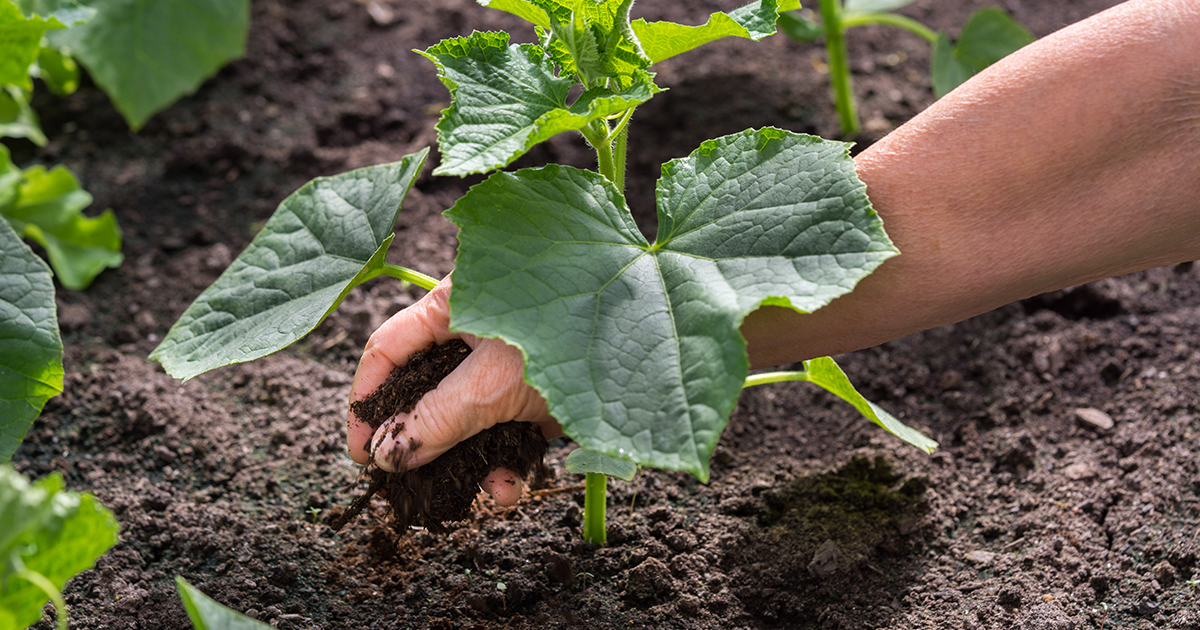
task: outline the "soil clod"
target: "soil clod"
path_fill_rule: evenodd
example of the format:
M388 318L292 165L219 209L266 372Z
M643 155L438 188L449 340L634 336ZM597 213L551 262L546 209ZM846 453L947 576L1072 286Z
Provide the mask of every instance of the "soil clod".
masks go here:
M469 515L481 481L494 469L503 467L525 477L542 468L547 443L536 426L525 423L511 422L494 426L458 444L431 462L417 469L390 473L370 462L364 473L370 482L367 492L358 498L339 516L329 523L336 532L367 507L372 496L378 495L387 500L393 515L393 528L400 533L407 531L410 525L419 525L439 534L447 531L443 523L462 520ZM409 413L424 394L432 390L470 354L470 348L459 339L412 354L406 365L395 368L386 382L370 395L350 405L355 415L375 429L399 413ZM410 445L409 453L421 446L415 442Z

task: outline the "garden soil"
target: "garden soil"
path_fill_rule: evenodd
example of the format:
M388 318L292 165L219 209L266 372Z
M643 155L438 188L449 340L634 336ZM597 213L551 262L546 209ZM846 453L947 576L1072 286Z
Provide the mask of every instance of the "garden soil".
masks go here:
M849 406L805 384L775 384L745 392L715 452L709 484L679 472L644 470L631 482L610 483L608 547L595 548L581 540L582 480L562 469L569 442L552 440L546 459L551 475L514 507L481 500L443 536L415 529L400 537L388 526L382 499L336 534L326 524L367 487L346 453L344 422L350 379L366 338L385 318L415 301L420 292L384 278L367 285L305 340L274 356L179 383L145 358L192 299L226 267L285 196L313 177L397 159L436 142L435 122L448 97L431 63L410 51L476 29L515 28L517 41L531 41L532 30L467 0L255 0L247 55L133 134L99 91L89 85L65 100L40 95L35 103L52 142L43 149L12 143L19 163L66 164L95 196L92 212L112 207L123 225L125 262L84 292L58 292L65 346L66 392L51 401L14 458L18 470L33 477L61 471L71 489L92 492L116 514L121 542L65 588L73 628L117 630L190 627L172 580L179 574L220 602L280 629L491 628L1022 628L1031 629L1200 628L1200 270L1189 264L1147 271L1013 304L982 316L838 358L863 393L943 444L933 456L916 451L864 420ZM767 125L837 137L821 48L775 38L759 44L726 40L661 64L658 82L671 89L637 112L631 143L629 197L645 230L652 229L653 183L663 161L688 154L705 138ZM853 31L849 48L865 124L860 149L931 103L927 45L908 34L875 27ZM440 214L475 181L431 176L426 168L400 214L391 259L440 278L452 268L456 229ZM1105 8L1110 0L1001 1L1040 37ZM698 23L708 11L734 8L737 0L641 1L638 15ZM982 1L919 0L903 12L952 33ZM552 161L589 166L581 142L563 135L535 150L521 165ZM52 628L50 611L37 627Z

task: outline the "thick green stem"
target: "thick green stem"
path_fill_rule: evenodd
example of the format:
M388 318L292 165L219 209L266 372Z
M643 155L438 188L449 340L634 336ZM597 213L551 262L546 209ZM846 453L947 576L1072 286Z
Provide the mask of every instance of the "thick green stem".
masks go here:
M917 21L902 15L891 13L864 13L853 12L843 14L841 21L843 31L855 27L873 24L887 25L907 30L923 38L931 44L936 43L937 33L923 24Z
M429 276L414 270L403 267L385 263L381 269L381 275L385 275L406 281L418 286L426 290L431 290L437 285L438 280Z
M781 372L773 372L756 374L747 376L742 388L745 388L779 382L796 381L801 381L810 382L811 378L807 371L785 371Z
M607 122L603 120L598 119L592 121L580 131L596 152L597 158L597 171L606 178L615 183L615 170L611 132Z
M585 483L585 499L583 521L583 538L596 546L604 546L606 542L606 499L607 479L606 475L599 473L587 473Z
M68 630L68 621L66 605L60 590L47 578L43 575L26 567L22 568L15 572L15 576L27 580L45 592L55 605L58 630Z
M842 8L839 0L820 0L820 8L825 31L825 40L831 81L835 95L835 102L843 135L852 136L858 133L860 126L853 93L852 82L848 62L841 12Z

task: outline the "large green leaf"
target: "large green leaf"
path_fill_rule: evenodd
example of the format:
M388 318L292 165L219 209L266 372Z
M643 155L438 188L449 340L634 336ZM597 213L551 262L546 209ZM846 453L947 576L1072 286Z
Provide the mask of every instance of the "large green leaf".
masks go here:
M207 596L180 576L176 576L176 582L178 591L193 625L196 630L269 630L273 627L243 615L224 606Z
M718 12L712 14L703 26L688 26L667 22L648 22L640 18L632 23L632 27L648 57L655 63L723 37L740 37L757 41L775 34L777 17L780 12L800 8L797 0L758 0L728 13Z
M56 474L31 484L9 466L0 466L0 629L18 629L26 627L40 619L48 596L40 587L18 575L24 571L40 574L59 590L68 579L93 565L96 559L117 542L117 524L111 513L90 495L63 491L63 480Z
M596 473L618 478L627 481L632 481L638 469L638 465L627 459L613 457L583 448L576 448L564 459L564 466L568 473L579 474Z
M93 79L109 96L132 128L139 129L148 118L182 96L191 92L226 63L243 55L249 23L249 0L86 0L85 4L98 11L91 21L52 34L49 39L55 46L68 46L88 70Z
M63 24L53 17L47 18L37 15L26 17L18 6L6 0L0 0L0 85L15 85L27 90L33 88L29 76L29 69L37 57L43 35L49 30L65 28Z
M935 96L939 98L984 69L1033 41L1035 36L1001 9L994 7L986 7L975 12L968 20L957 42L952 45L946 33L940 33L934 47L931 74L934 86Z
M57 20L63 25L70 27L90 20L96 13L95 9L82 5L76 0L14 0L17 5L26 16L36 15L48 19L52 18Z
M197 298L150 356L176 378L188 379L221 366L254 360L290 345L311 331L338 305L352 287L383 272L385 253L394 236L392 232L402 201L421 171L428 150L423 150L395 163L364 168L332 177L315 179L284 200L254 240L220 277Z
M112 211L107 210L97 217L85 217L81 211L91 204L92 196L81 188L78 181L67 168L58 166L48 171L39 165L24 170L14 197L7 202L0 195L0 214L10 222L15 230L43 247L60 282L67 288L78 290L85 289L102 270L119 266L123 260L120 231ZM0 147L0 161L8 162L8 152Z
M49 268L22 241L6 221L0 220L0 462L8 461L49 399L59 394L63 388L62 346L57 323L54 290Z
M596 173L558 166L495 174L469 191L447 214L462 229L451 303L452 329L502 339L522 349L526 362L525 379L547 398L550 412L582 447L645 465L687 470L707 480L709 456L731 413L748 371L745 343L737 330L744 316L765 302L811 312L847 291L895 251L856 176L847 145L765 128L706 142L688 158L666 163L658 188L658 238L652 246L643 239L618 190Z
M581 129L590 122L625 110L648 100L656 90L649 75L644 73L638 83L620 93L612 94L597 89L584 92L570 107L566 103L573 80L554 76L554 66L539 47L529 44L509 46L507 33L476 33L471 36L446 40L425 51L418 51L438 65L440 77L453 96L453 101L437 125L442 159L434 174L459 175L484 172L507 165L535 145L561 132Z

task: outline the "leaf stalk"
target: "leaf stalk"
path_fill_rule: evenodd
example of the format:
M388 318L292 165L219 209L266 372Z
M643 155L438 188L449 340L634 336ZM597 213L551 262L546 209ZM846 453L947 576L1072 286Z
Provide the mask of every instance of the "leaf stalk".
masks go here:
M825 40L831 81L835 96L835 105L838 112L843 136L855 136L860 130L860 124L853 93L852 80L848 63L844 32L847 27L842 22L842 6L840 0L820 0L820 9L825 32Z
M842 15L841 22L843 31L856 27L874 24L878 24L896 27L918 35L932 44L936 43L937 33L919 22L905 16L893 13L857 12L847 12Z
M587 473L585 480L585 499L583 519L583 538L596 546L604 546L606 542L606 504L607 476L601 473Z
M33 584L43 591L53 602L56 610L57 624L58 630L68 630L68 615L65 601L60 590L46 577L42 574L23 566L19 570L15 571L14 575Z

